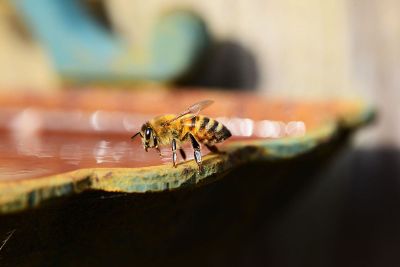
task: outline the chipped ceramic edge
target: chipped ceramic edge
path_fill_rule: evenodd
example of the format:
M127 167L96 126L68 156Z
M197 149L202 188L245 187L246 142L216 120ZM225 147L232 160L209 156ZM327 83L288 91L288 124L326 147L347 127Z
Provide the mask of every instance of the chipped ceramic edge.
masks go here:
M196 164L193 160L179 164L176 168L164 165L139 168L98 168L82 169L36 179L19 181L8 181L0 183L0 214L11 213L39 206L41 202L54 198L83 192L89 190L100 190L110 192L139 193L152 192L158 192L177 189L188 186L194 186L209 177L218 173L223 173L243 164L257 160L271 160L291 158L309 152L322 143L330 141L341 128L356 128L370 121L374 114L373 109L367 109L348 120L327 123L322 127L301 137L262 140L242 141L233 142L226 146L227 155L208 155L204 157L203 162L204 169L202 173L198 173Z

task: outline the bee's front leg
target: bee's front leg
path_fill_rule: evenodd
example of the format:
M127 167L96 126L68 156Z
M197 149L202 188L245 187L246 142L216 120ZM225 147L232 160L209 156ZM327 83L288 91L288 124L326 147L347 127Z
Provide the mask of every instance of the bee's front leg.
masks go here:
M176 151L176 141L174 138L172 141L172 147L173 157L172 155L173 162L173 166L176 167L177 156Z
M192 134L189 134L189 136L191 140L192 146L194 150L194 157L197 164L199 168L199 172L203 171L202 170L202 157L200 149L200 145L196 139Z
M162 157L161 151L158 144L159 144L159 141L156 136L153 136L153 140L155 147L158 152L160 157Z

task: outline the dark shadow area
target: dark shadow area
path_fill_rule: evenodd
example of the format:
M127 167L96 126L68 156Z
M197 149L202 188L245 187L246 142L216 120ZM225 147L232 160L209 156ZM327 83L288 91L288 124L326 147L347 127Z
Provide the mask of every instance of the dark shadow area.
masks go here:
M257 63L253 53L238 43L233 41L222 41L213 43L199 58L197 64L183 77L177 81L177 85L215 88L229 90L255 90L259 80L259 76Z
M400 266L400 214L399 210L400 202L400 151L390 148L382 148L371 150L354 150L344 153L322 173L317 176L317 181L292 200L290 204L275 218L250 237L241 257L240 266L369 266L373 267L386 266Z

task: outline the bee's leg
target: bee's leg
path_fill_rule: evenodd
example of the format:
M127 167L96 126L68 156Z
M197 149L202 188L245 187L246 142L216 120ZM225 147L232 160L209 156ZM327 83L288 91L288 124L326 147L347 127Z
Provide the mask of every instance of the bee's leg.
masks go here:
M155 147L158 152L161 158L162 154L161 156L161 151L158 145L158 143L159 143L157 138L155 137L157 136L153 136L153 140Z
M176 151L176 141L174 138L172 141L172 146L173 158L172 156L173 162L173 166L176 167L177 156Z
M202 158L200 149L200 145L193 135L191 134L189 134L189 136L191 140L192 146L194 150L194 157L196 162L199 167L199 173L202 169Z
M158 152L160 157L162 157L161 151L159 147L157 145L156 149Z
M179 150L181 155L184 160L186 160L186 154L184 150L180 148Z

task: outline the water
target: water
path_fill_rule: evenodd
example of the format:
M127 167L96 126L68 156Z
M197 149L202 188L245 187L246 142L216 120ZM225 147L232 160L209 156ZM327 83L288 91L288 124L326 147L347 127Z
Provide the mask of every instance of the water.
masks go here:
M69 106L65 107L60 104L53 106L45 106L51 104L56 100L39 103L37 98L34 106L30 100L30 105L18 106L14 103L0 108L0 181L37 178L61 173L83 168L109 168L116 167L131 168L165 164L171 164L171 151L169 147L162 148L162 159L155 149L146 153L143 148L139 137L130 142L130 136L139 130L142 124L154 115L147 113L139 113L133 109L127 109L128 103L136 102L135 109L145 110L146 106L139 106L144 102L137 98L122 98L117 101L111 101L107 98L98 102L103 104L95 104L91 107L79 108L76 103L65 102ZM303 107L296 105L284 105L277 104L261 105L262 101L255 101L249 102L247 108L238 109L240 98L236 101L228 102L220 101L220 106L225 103L224 113L237 116L220 117L211 115L230 129L233 135L227 142L242 138L261 139L281 138L289 135L300 136L305 134L306 129L317 124L310 105ZM188 145L185 149L188 159L193 158L193 151ZM122 103L121 106L107 106L106 103ZM202 149L203 156L208 153L207 149ZM162 107L166 110L172 107ZM308 122L303 124L302 119ZM92 102L88 101L87 106Z

